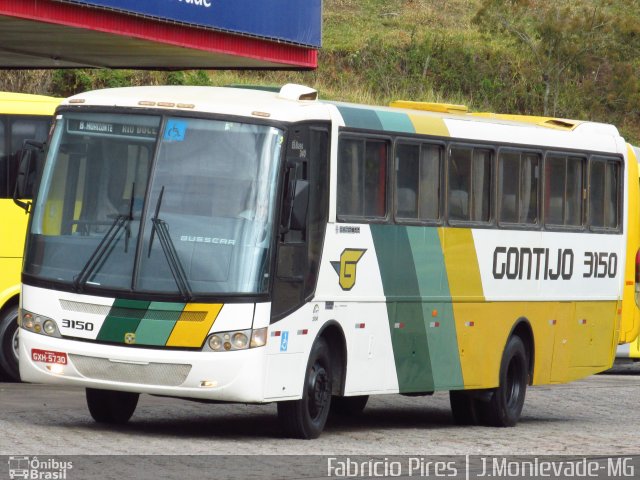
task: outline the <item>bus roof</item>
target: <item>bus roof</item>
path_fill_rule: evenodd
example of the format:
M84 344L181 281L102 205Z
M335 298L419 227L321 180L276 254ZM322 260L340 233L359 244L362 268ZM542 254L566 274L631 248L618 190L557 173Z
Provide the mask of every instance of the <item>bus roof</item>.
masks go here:
M27 94L8 92L0 92L0 114L36 115L52 115L57 107L63 99L54 97L39 95Z
M346 127L359 129L429 135L447 137L486 139L509 137L513 143L530 143L609 151L616 150L620 136L616 126L601 123L544 117L483 113L469 113L463 106L432 104L424 104L420 102L396 102L391 107L363 105L329 101L315 101L317 92L311 88L288 83L279 90L237 86L229 87L171 86L128 87L98 90L79 94L64 101L63 105L94 105L133 108L150 108L223 114L247 117L259 117L288 122L308 120L331 120L331 110L338 109ZM567 142L570 137L575 140Z
M286 86L275 92L252 88L185 86L161 86L129 87L98 90L82 93L65 100L62 105L93 105L135 108L153 108L183 111L192 111L252 117L259 117L282 121L298 121L310 119L330 120L329 112L325 105L314 100L318 92L307 87L289 84L290 88L285 91Z

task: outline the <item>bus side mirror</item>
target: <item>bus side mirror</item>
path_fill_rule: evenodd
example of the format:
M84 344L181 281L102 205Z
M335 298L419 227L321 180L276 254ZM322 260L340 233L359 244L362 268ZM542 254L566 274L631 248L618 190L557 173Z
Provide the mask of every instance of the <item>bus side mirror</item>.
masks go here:
M13 195L13 200L15 204L24 209L26 214L30 213L32 203L23 201L22 199L29 198L33 198L35 184L37 175L39 159L44 149L44 143L29 140L25 140L23 147L20 153L20 160Z

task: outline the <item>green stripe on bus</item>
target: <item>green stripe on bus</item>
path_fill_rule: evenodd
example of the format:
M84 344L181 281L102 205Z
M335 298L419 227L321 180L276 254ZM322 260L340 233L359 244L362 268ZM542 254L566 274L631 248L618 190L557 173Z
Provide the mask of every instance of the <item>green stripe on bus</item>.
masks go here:
M103 324L97 337L97 341L124 343L125 334L136 332L138 326L141 320L144 316L151 302L141 301L116 299L112 307Z
M449 388L463 388L463 382L454 317L446 270L442 248L437 228L429 227L406 227L414 262L416 267L417 281L422 299L427 301L422 304L422 313L425 323L432 372L435 390L441 390Z
M422 305L429 349L432 373L434 384L434 390L462 389L464 385L452 304L448 303L423 303ZM438 313L434 316L434 312Z
M413 124L407 114L398 112L376 111L384 130L389 131L409 133L415 133L415 129Z
M402 227L406 229L412 253L416 271L419 293L423 300L432 301L441 301L450 302L451 298L449 288L443 252L438 233L437 228L433 227Z
M370 109L357 108L342 106L337 106L338 109L344 121L346 126L356 128L374 130L382 130L382 125L380 120L375 111Z
M179 319L186 304L182 303L170 303L152 302L137 328L135 344L147 345L164 346Z
M391 337L400 393L434 391L434 383L431 368L429 347L414 260L412 256L406 227L377 225L371 225L372 236L380 268L390 325Z

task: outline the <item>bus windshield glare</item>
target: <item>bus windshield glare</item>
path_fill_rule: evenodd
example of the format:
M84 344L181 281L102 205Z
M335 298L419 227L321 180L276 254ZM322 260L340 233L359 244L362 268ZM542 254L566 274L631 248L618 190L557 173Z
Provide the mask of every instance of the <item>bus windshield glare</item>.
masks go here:
M34 278L66 284L75 291L94 288L179 295L185 299L216 294L261 294L267 291L273 226L276 180L284 133L275 127L209 119L127 114L74 112L58 115L34 213L25 259L24 273Z

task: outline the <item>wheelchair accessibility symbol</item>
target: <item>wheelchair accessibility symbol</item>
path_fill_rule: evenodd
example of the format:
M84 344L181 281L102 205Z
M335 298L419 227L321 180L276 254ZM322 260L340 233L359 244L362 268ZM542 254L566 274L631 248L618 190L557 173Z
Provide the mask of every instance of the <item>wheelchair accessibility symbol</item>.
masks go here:
M282 352L286 352L288 347L288 331L283 331L281 336L281 340L280 351Z
M169 119L166 125L164 134L163 139L169 141L182 141L185 139L185 135L187 126L187 122L173 119Z

